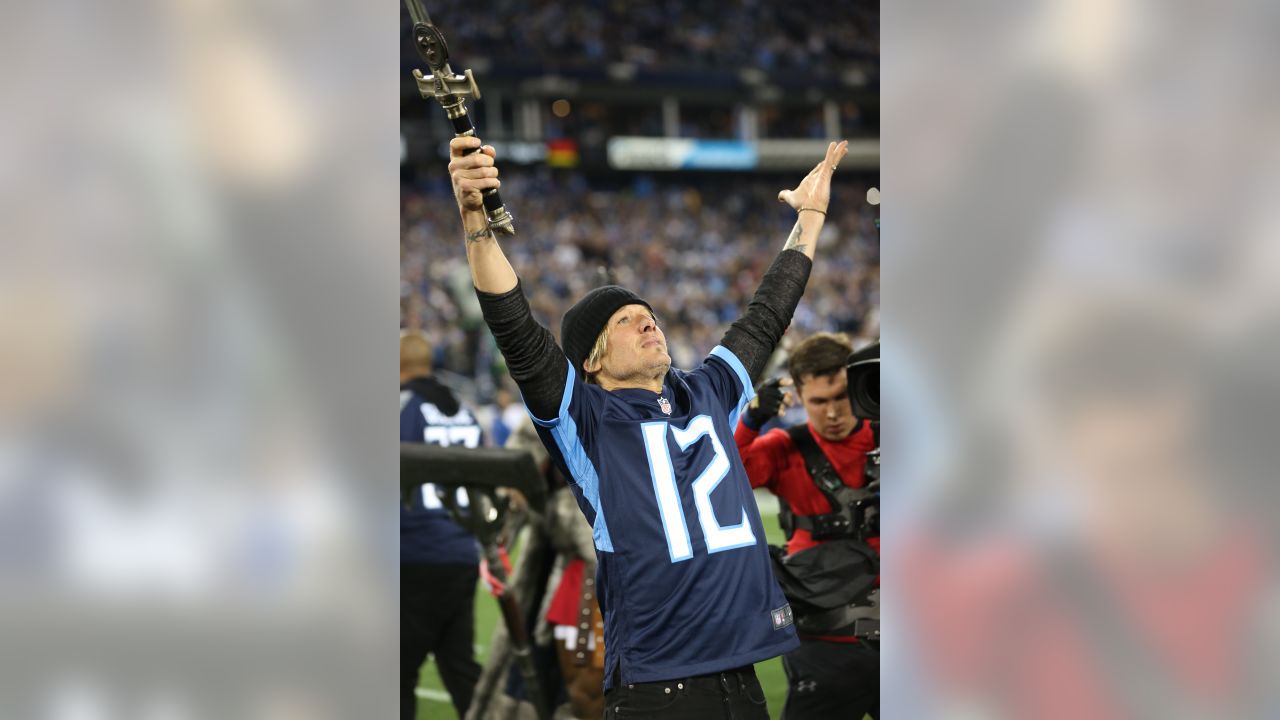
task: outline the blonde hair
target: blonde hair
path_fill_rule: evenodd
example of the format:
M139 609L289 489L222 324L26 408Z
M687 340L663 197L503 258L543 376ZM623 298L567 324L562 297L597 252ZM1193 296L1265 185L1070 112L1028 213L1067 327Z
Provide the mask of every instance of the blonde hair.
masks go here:
M433 348L425 333L415 329L402 329L400 335L400 365L401 373L427 373L431 372Z
M585 381L589 383L595 383L595 372L586 372L585 367L600 364L606 351L609 334L609 327L607 323L591 348L584 365Z

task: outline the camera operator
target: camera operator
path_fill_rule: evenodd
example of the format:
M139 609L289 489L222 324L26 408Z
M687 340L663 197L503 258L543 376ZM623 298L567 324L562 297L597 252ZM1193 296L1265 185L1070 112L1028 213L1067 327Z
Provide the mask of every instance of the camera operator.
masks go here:
M763 486L779 498L781 523L788 539L784 558L780 548L775 551L775 574L795 609L802 646L783 657L790 688L782 718L805 719L877 717L879 708L878 599L878 345L874 346L875 364L858 363L872 348L853 354L850 342L844 335L818 333L798 344L788 361L789 378L761 383L734 436L753 488ZM808 423L760 434L758 429L792 403L786 387L792 384L808 416ZM853 377L864 394L873 375L876 383L874 412L859 402L864 417L856 417L849 379Z

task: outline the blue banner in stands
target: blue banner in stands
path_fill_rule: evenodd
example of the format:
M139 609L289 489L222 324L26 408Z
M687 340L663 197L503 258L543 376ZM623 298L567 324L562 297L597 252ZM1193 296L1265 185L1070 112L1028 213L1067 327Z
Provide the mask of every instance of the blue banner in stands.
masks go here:
M754 143L732 140L694 140L679 166L685 169L746 170L756 168L758 160L757 153Z

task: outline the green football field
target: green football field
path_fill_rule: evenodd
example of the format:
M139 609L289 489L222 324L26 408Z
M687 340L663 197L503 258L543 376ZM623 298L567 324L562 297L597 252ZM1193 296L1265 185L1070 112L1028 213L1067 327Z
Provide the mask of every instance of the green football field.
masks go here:
M418 720L456 720L457 716L446 694L433 661L429 659L422 672L418 692ZM489 649L489 642L497 623L501 622L497 604L481 583L477 588L475 609L476 623L475 637L477 661L483 665ZM771 718L777 719L780 715L786 694L786 681L780 658L774 658L754 666L766 695ZM777 520L777 503L772 497L757 493L758 500L768 543L776 545L784 543L784 537Z

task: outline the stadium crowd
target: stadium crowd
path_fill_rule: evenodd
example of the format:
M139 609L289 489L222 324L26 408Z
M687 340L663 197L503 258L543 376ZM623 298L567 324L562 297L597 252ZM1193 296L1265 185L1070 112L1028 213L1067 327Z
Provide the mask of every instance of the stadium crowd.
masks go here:
M674 365L691 369L715 345L727 325L740 315L794 222L794 213L775 200L782 182L763 178L703 177L692 179L685 173L669 182L653 176L638 176L627 185L603 190L580 174L531 170L520 172L509 166L503 178L503 195L512 199L518 235L502 242L524 286L537 319L558 335L562 312L588 289L609 279L634 290L651 302L664 328ZM446 178L402 190L401 278L401 325L424 330L435 348L437 368L477 381L476 401L488 404L508 377L480 316L464 255L458 222ZM853 180L837 183L824 238L824 261L816 265L788 335L806 336L820 330L842 331L859 338L878 337L879 253L874 208L864 203L865 187Z
M806 74L834 74L855 61L879 58L879 8L873 3L823 3L804 5L746 0L733 6L720 0L667 0L649 3L634 3L623 0L595 0L569 4L547 0L496 0L479 11L467 0L439 0L432 4L433 19L448 28L449 38L469 48L473 58L479 47L499 66L588 67L624 62L648 69L696 69L754 68L765 71L803 70ZM494 17L521 17L518 28L492 21Z

